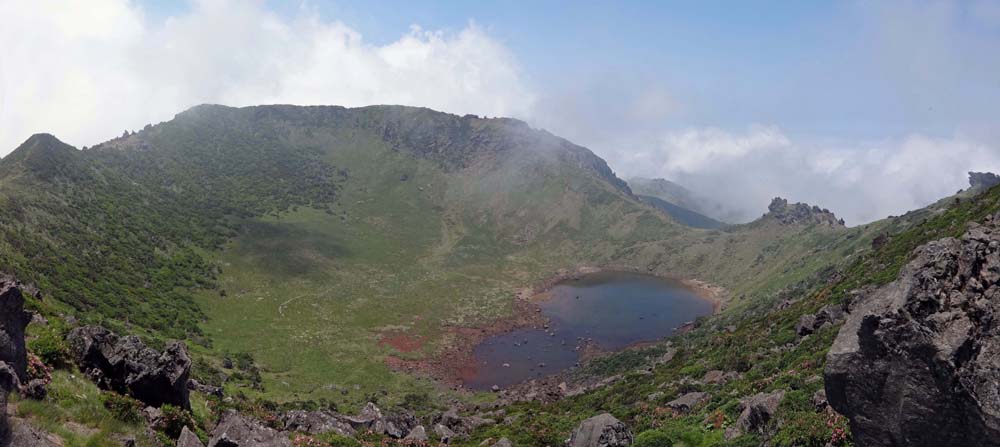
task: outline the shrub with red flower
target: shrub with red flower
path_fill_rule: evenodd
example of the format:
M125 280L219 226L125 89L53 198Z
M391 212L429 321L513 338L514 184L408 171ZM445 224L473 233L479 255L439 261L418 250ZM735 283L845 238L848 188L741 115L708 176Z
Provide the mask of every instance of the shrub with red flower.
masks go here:
M52 368L44 364L38 356L29 352L27 356L28 361L27 372L29 380L42 379L47 386L51 381Z

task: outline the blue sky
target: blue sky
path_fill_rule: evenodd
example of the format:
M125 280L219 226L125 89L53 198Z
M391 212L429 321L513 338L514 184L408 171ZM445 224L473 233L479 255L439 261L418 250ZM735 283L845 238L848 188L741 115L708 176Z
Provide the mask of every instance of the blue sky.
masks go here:
M360 105L387 103L424 106L452 113L518 117L589 148L607 160L620 176L662 177L674 180L730 208L730 220L743 221L757 217L775 195L828 207L855 224L920 207L964 187L968 170L1000 170L1000 4L996 0L847 2L707 1L690 2L418 1L75 0L0 1L0 153L6 153L34 132L51 132L73 145L85 147L150 123L160 122L197 103L220 103L235 106L269 103Z
M264 2L264 7L287 18L309 12L329 21L340 21L359 31L370 44L381 45L394 42L414 24L429 30L459 31L473 21L514 53L535 89L559 89L568 79L588 84L641 82L670 92L685 108L671 120L674 126L740 126L761 122L780 122L787 132L818 137L861 138L899 137L915 131L933 135L950 135L956 127L980 125L985 120L980 107L1000 101L1000 80L968 79L927 79L911 84L880 64L874 41L886 38L880 28L891 27L896 19L913 34L891 37L914 40L903 52L919 52L922 38L939 39L960 45L965 41L998 39L1000 27L976 18L976 2L950 4L885 2L880 7L858 2L724 1L686 2L672 1L611 2L607 1L521 1L485 2L451 1L426 2L377 0L357 1ZM187 12L192 4L178 1L141 1L151 16L162 18ZM918 20L906 23L906 14L940 15L928 29ZM923 89L950 93L947 98L919 92ZM932 35L962 29L962 35ZM905 41L885 45L906 45Z

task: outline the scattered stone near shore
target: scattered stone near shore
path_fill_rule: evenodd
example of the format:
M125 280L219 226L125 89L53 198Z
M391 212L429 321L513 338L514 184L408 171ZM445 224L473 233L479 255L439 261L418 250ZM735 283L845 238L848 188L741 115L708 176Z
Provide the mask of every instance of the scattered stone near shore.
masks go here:
M566 447L622 447L631 445L634 440L633 432L623 423L608 413L604 413L585 420L575 429L566 443Z
M995 446L1000 438L1000 403L997 386L1000 381L1000 336L995 328L1000 312L1000 216L992 216L982 225L972 224L961 238L946 238L931 242L916 249L911 261L901 270L896 280L858 299L828 354L824 374L827 399L834 409L849 418L856 444L860 446L937 446L942 445Z
M102 388L129 395L146 404L156 407L167 404L190 409L188 383L192 363L182 342L168 342L163 352L149 348L136 336L119 337L108 329L97 326L86 326L73 329L67 337L74 360L83 372Z

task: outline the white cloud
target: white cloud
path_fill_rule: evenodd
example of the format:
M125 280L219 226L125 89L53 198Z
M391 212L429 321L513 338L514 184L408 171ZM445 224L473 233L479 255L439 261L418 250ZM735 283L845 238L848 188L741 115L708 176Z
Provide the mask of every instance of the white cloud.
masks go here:
M462 114L526 116L534 99L521 74L515 56L474 23L455 33L410 28L396 41L383 45L368 44L358 32L342 23L324 21L309 12L290 19L268 12L260 2L201 0L192 3L190 12L158 22L151 21L140 8L124 0L47 0L28 2L0 0L0 154L8 152L34 132L51 132L75 146L90 145L151 122L162 121L197 103L219 103L236 106L269 103L360 105L379 104L417 105Z
M831 209L852 224L862 223L924 206L967 186L967 171L1000 171L1000 149L958 135L947 139L913 135L897 140L838 145L793 140L775 126L754 126L743 133L734 133L716 129L688 129L666 133L658 145L649 145L650 149L632 152L620 164L624 170L637 175L672 179L721 203L734 212L728 217L743 221L755 218L764 212L771 197L781 196Z

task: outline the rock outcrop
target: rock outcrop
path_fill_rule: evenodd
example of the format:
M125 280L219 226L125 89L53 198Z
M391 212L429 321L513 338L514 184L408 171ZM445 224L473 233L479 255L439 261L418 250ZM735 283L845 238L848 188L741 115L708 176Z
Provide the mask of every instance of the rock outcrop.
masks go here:
M969 184L972 189L985 190L997 185L1000 184L1000 176L989 172L969 172Z
M785 391L780 390L769 393L759 393L741 401L740 406L742 408L741 413L737 420L736 424L727 429L725 435L726 439L731 439L745 433L757 433L761 432L774 415L785 395Z
M419 426L426 436L426 429L422 427L416 417L406 412L396 411L383 413L374 403L368 402L357 415L343 415L327 411L313 411L293 410L286 413L281 420L285 431L297 431L311 434L334 433L344 436L353 437L359 432L369 431L396 439L402 439L408 437ZM464 418L458 418L456 413L455 419L446 419L444 422L464 429L469 426Z
M798 335L803 336L808 335L826 326L841 323L847 315L841 306L837 305L826 305L814 314L810 314L802 315L796 326L796 331Z
M418 425L411 430L404 438L404 442L409 443L414 443L419 444L426 443L428 440L427 432L423 426Z
M709 398L708 394L704 392L691 392L683 395L667 403L666 402L666 407L670 408L678 412L684 413L689 411Z
M159 407L165 403L190 409L188 384L191 362L184 344L180 342L169 342L162 352L149 348L136 336L119 337L107 329L95 325L73 329L67 337L71 352L80 369L102 388L129 395L149 405Z
M0 445L7 447L63 447L63 440L56 436L39 429L31 425L26 419L13 418L14 420L9 421L8 433L5 438L0 438Z
M789 204L787 200L779 197L773 199L768 208L768 213L764 215L765 218L770 217L785 225L810 225L815 224L831 226L844 226L844 219L838 219L832 211L803 203L797 203Z
M176 447L204 447L204 445L198 437L186 427L183 427L180 435L176 442Z
M208 447L291 447L292 443L285 432L280 432L265 426L258 421L242 416L233 410L229 410L223 416L219 423L211 433Z
M290 431L298 431L310 434L334 433L344 436L353 436L357 432L352 426L337 415L329 412L319 411L292 410L285 414L282 420L285 430Z
M16 384L0 383L6 392L15 391L11 386L15 387L27 382L27 352L25 344L25 328L31 320L31 314L23 310L24 302L25 286L8 276L0 276L0 365L5 364L9 365L17 379Z
M449 444L456 437L456 433L445 425L439 423L434 425L433 431L437 436L441 443Z
M567 447L622 447L631 445L634 439L632 432L626 425L608 413L604 413L585 420L575 429L566 444Z
M440 426L451 432L450 438L454 439L467 436L474 430L480 427L491 425L497 422L493 419L477 416L461 417L455 409L449 409L434 419L435 427Z
M884 446L1000 446L1000 261L1000 217L994 215L983 225L972 224L961 238L946 238L929 243L917 249L896 280L858 299L828 354L825 370L825 388L828 401L833 408L849 418L856 445L861 447Z
M25 293L35 293L9 276L3 274L0 278L0 446L35 445L37 444L26 444L35 433L23 424L15 424L10 421L7 414L7 401L8 393L20 390L28 382L27 367L27 350L25 344L25 328L31 320L31 315L23 310ZM48 445L43 438L39 437L39 445Z

